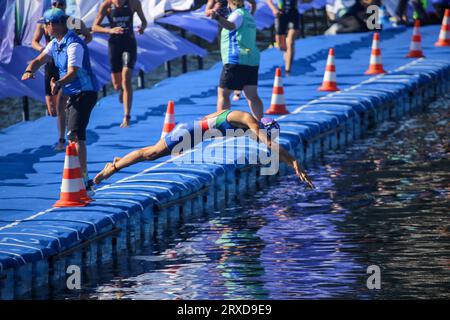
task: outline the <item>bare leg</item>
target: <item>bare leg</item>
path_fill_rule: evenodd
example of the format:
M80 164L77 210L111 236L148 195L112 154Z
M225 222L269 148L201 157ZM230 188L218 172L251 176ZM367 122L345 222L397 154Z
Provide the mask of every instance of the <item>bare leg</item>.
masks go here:
M112 73L111 76L113 87L115 91L117 91L121 90L122 77L122 73L120 72L116 72L118 73Z
M119 94L119 102L122 103L123 103L123 98L122 79L122 72L118 72L116 73L112 73L111 76L113 87L115 91L120 91Z
M47 96L46 94L45 99L47 107L47 112L49 116L55 117L57 114L57 97L59 96Z
M259 121L263 116L263 104L257 93L257 86L245 86L243 90L245 94L248 103L254 117Z
M279 48L281 51L285 52L287 48L286 47L286 36L284 35L276 35L275 38Z
M64 150L65 144L64 140L65 142L66 121L66 114L65 110L67 102L67 97L61 94L61 91L57 96L58 98L57 110L58 122L58 126L59 138L57 146L56 145L55 150L59 151Z
M123 94L124 110L124 117L123 121L121 125L122 128L129 127L129 122L131 113L132 101L133 94L131 82L132 74L132 69L125 67L122 71L122 81L121 85Z
M122 158L114 158L114 165L111 163L107 163L103 170L93 179L94 183L98 184L102 181L107 179L111 176L117 171L132 165L139 162L146 161L151 161L170 154L170 152L165 143L163 139L160 139L155 145L136 150L129 153Z
M286 72L290 72L292 63L295 53L295 49L294 42L297 36L298 32L297 30L291 29L290 29L287 36L286 40L287 50L285 54L285 68Z
M218 90L217 109L217 111L220 111L230 109L231 105L230 98L231 90L219 87Z
M87 153L86 144L84 140L77 140L76 143L76 147L80 163L82 174L83 176L87 174Z

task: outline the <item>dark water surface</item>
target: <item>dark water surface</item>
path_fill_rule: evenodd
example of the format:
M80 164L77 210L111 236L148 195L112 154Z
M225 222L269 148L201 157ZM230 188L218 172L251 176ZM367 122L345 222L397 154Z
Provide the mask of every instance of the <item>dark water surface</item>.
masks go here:
M257 193L246 201L221 213L212 214L180 227L168 243L158 244L126 259L109 271L105 271L98 284L85 289L81 294L64 296L66 298L102 299L274 299L337 298L379 299L388 298L450 298L450 229L449 206L450 159L448 151L449 140L448 123L450 102L442 100L430 106L428 112L398 123L387 123L370 134L367 138L340 152L326 156L308 169L317 187L316 191L305 191L294 176L281 177L279 183ZM381 268L381 290L367 290L367 268L372 264Z

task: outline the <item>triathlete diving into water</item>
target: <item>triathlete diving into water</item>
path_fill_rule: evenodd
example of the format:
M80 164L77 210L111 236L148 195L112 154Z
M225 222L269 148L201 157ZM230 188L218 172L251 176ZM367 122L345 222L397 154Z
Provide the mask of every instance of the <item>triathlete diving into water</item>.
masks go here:
M202 141L195 141L193 132L197 129L201 129L202 134L208 130L218 130L223 136L227 136L227 130L235 130L239 129L250 130L254 138L267 145L270 149L279 150L279 159L295 170L296 175L299 179L307 184L311 188L315 187L306 172L293 156L284 148L271 139L271 135L272 129L279 129L279 124L274 120L270 118L263 118L259 123L250 113L234 110L222 110L208 115L201 119L190 123L180 123L167 135L159 140L156 144L133 151L121 158L115 157L112 163L107 163L103 170L94 177L94 183L98 184L122 169L142 161L152 161L170 154L179 143L183 143L183 147L186 147L185 138L192 143L186 145L191 148Z

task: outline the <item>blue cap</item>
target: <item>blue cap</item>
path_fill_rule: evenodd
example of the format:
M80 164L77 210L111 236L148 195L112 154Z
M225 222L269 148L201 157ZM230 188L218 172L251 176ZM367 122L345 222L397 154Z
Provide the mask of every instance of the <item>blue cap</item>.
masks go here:
M52 22L53 23L64 22L67 17L64 11L58 8L53 8L46 10L42 18L38 20L38 23L48 23Z

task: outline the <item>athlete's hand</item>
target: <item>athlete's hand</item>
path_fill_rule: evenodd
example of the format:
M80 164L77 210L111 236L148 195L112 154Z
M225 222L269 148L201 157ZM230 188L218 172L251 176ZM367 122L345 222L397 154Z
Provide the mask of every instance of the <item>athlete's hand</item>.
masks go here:
M315 189L315 187L307 174L304 170L300 169L297 161L295 161L294 164L294 168L296 176L302 181L306 183L310 189Z
M273 10L272 10L274 17L277 18L281 15L281 12L277 9Z
M110 34L122 34L124 33L124 29L121 27L113 27L115 28L111 28L109 31Z
M34 73L30 72L24 72L21 78L22 82L23 81L30 79L34 79L35 78Z
M50 81L51 91L52 95L56 95L60 89L61 87L59 83L52 77Z
M213 9L209 9L205 11L205 16L210 17L211 17L212 13L212 12L216 11Z
M138 30L137 30L140 35L142 35L144 32L145 28L141 25L142 26L138 27Z

